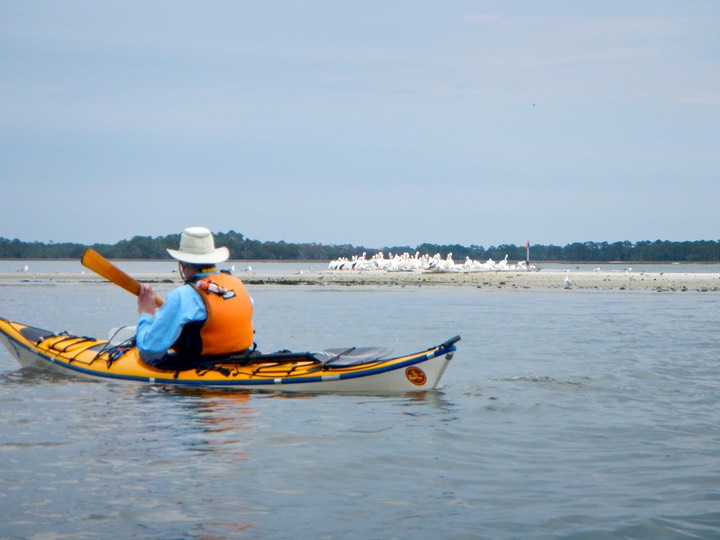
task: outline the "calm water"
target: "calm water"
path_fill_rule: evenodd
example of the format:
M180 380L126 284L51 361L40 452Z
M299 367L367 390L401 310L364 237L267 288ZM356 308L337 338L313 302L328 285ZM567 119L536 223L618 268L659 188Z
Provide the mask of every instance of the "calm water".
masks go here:
M0 538L194 538L211 540L225 538L720 538L720 295L716 293L498 290L466 288L277 287L251 287L256 306L257 340L261 349L310 349L349 345L384 345L398 352L425 348L459 333L464 337L438 391L420 395L368 396L246 394L67 380L21 370L3 347L0 353ZM134 297L108 284L0 284L0 316L54 329L105 336L110 327L136 320Z

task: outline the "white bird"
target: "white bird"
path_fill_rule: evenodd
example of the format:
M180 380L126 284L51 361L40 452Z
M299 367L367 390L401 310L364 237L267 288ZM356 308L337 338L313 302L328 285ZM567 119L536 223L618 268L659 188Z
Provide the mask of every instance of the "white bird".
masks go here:
M29 267L28 265L24 265L21 269L18 270L18 272L27 272L29 271Z
M573 282L570 278L569 276L565 276L564 281L565 288L568 289L572 287L573 286Z

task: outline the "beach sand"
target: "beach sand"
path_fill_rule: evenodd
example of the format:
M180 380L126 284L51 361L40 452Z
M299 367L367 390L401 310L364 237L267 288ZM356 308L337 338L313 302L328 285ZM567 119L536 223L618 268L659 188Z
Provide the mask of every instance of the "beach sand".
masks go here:
M254 286L269 285L406 286L461 286L483 288L548 289L571 290L575 289L618 290L695 291L720 292L720 273L692 273L670 272L658 273L637 271L633 272L571 271L541 270L535 271L436 272L338 271L308 271L292 274L282 274L244 273L238 276L247 284ZM90 272L73 274L67 273L0 273L0 283L67 282L103 282L103 278ZM150 283L179 283L177 275L169 274L137 274L132 276L139 281Z

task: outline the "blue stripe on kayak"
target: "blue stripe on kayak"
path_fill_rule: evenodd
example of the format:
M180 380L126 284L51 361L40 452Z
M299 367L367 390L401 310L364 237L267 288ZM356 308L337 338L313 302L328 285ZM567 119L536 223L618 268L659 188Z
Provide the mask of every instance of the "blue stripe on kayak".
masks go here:
M442 347L400 363L364 371L332 375L306 377L302 378L283 378L259 380L183 380L171 378L123 375L106 372L101 372L89 369L64 361L59 361L37 349L19 341L5 333L8 338L17 345L40 357L48 362L69 370L99 378L117 380L163 384L193 386L270 386L325 382L335 380L345 380L370 376L400 369L414 365L448 353L456 351L456 346Z

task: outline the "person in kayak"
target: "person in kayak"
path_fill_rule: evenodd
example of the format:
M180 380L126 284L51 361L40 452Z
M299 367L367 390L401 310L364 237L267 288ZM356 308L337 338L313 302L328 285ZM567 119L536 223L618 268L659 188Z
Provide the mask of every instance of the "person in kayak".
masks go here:
M203 227L190 227L182 231L178 250L167 249L168 253L178 261L179 272L185 284L170 292L161 307L156 309L156 293L148 284L141 284L137 305L139 314L136 337L136 344L142 358L146 363L157 366L165 363L182 364L208 357L214 357L244 352L253 348L254 327L252 323L253 303L241 280L225 272L218 271L216 264L226 261L230 256L227 247L215 248L214 239L211 232Z

